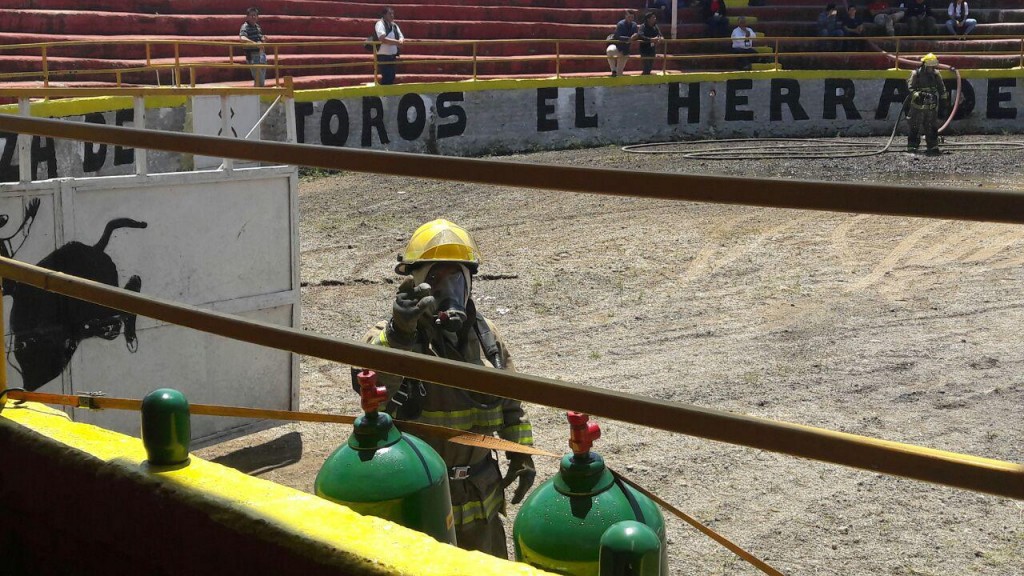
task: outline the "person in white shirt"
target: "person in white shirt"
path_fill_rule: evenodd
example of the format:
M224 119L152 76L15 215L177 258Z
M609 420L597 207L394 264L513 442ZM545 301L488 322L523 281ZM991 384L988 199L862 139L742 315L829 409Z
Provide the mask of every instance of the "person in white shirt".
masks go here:
M737 23L737 27L733 30L731 35L732 41L732 52L735 54L755 54L756 52L752 45L752 41L757 35L751 28L746 25L746 20L744 16L739 16ZM744 58L742 69L747 70L751 70L751 60Z
M382 12L381 19L376 22L374 30L374 36L380 43L376 50L376 58L381 78L380 85L393 85L396 76L395 63L398 57L400 47L404 42L404 36L399 27L394 21L394 9L386 6Z
M966 0L955 0L949 4L947 13L949 18L946 23L946 27L951 35L958 36L962 39L973 31L977 24L977 20L972 18L968 18L969 10L968 4Z

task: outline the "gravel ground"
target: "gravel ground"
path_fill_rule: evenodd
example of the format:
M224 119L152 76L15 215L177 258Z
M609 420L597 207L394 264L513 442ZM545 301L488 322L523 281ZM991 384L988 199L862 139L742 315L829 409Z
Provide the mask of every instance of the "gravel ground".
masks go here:
M1022 463L1024 386L1020 326L1024 320L1024 226L757 208L556 193L347 173L304 177L300 185L303 326L308 330L351 340L388 313L397 282L391 266L411 231L427 220L444 215L472 231L485 259L474 292L479 310L496 321L522 372L707 407ZM899 575L1024 574L1024 502L656 431L612 421L601 421L605 436L595 446L613 466L788 574ZM611 147L513 156L519 161L655 171L1018 189L1022 181L1022 151L967 148L934 159L894 153L865 158L735 161L690 160L673 155L635 155ZM201 450L197 454L308 492L323 461L350 433L346 426L286 425ZM667 517L672 574L759 574L756 570L680 521ZM349 367L306 358L300 371L303 410L357 413L357 402L349 387ZM538 446L560 454L567 450L568 427L560 410L530 405ZM538 461L539 482L556 472L556 461ZM961 143L980 143L982 137L963 137Z

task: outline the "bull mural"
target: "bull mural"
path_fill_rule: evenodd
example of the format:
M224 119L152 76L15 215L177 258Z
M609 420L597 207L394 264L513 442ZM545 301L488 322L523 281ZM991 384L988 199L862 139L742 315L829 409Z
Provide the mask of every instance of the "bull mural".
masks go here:
M67 366L81 341L93 337L114 340L123 332L128 350L134 353L138 346L135 327L136 316L92 303L49 292L27 285L3 280L4 294L13 298L9 324L11 343L7 353L8 362L12 353L16 362L10 365L21 374L24 388L29 391L36 390L59 376ZM116 218L108 222L99 240L92 246L76 241L68 242L38 262L37 266L118 287L119 278L116 265L105 251L114 231L123 228L146 228L148 223L127 218ZM11 240L20 233L26 237L39 207L39 199L29 201L22 224L10 237L0 239L0 254L12 258L17 251ZM139 293L142 279L133 274L123 288ZM5 216L0 216L0 228L7 221Z

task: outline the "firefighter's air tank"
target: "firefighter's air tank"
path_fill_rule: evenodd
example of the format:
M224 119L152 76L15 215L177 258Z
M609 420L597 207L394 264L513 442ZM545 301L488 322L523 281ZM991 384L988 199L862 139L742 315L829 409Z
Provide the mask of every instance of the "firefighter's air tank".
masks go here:
M376 373L363 370L358 376L364 414L355 421L353 433L346 442L329 456L316 477L314 488L318 496L344 505L359 513L383 518L430 535L439 541L452 544L456 543L446 464L436 451L420 439L399 431L388 414L378 411L378 406L387 399L386 389L376 385Z
M667 574L667 554L664 518L654 502L615 476L606 466L600 455L590 451L591 443L600 437L600 428L584 414L569 412L568 417L571 427L570 445L573 453L562 458L559 472L533 492L522 505L514 522L513 535L516 559L542 569L561 574L579 576L596 576L633 574L647 576ZM611 553L615 548L639 552L633 555ZM651 530L638 529L625 521L638 522ZM609 565L599 566L599 559ZM635 546L628 541L636 537Z

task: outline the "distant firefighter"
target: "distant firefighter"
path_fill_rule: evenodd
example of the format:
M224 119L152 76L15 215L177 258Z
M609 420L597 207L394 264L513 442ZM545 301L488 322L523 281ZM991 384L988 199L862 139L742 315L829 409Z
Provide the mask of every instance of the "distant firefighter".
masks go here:
M938 73L939 61L934 54L930 53L922 57L919 69L914 71L908 81L910 92L910 101L908 105L909 130L907 148L908 152L915 152L919 149L921 133L924 132L927 147L926 154L937 155L941 153L938 147L938 109L947 102L948 96L944 83Z

